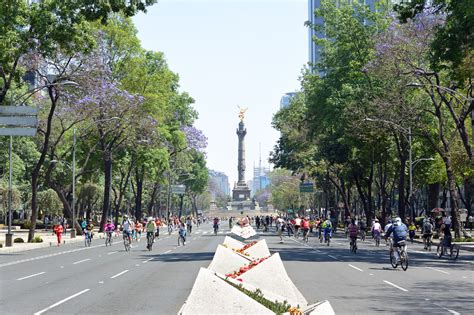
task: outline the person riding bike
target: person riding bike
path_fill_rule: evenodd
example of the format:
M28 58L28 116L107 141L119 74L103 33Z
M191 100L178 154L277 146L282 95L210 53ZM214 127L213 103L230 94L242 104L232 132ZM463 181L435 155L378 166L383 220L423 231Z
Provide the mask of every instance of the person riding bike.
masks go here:
M361 236L361 240L364 241L365 241L365 234L367 229L367 225L366 220L362 219L358 222L359 229L360 228L359 232Z
M151 236L154 242L155 233L157 227L155 221L150 217L146 225L147 241L147 249L151 250L150 249L150 245L151 247L152 245L148 243L148 240Z
M384 230L384 234L388 234L387 233L389 229L392 225L392 220L390 219L388 219L387 224L385 226ZM387 238L385 238L386 242L386 245L389 246L390 244L390 243Z
M111 219L107 219L107 222L104 227L104 230L107 236L107 238L112 238L112 235L115 229L115 225L113 224Z
M409 232L409 237L412 244L413 242L413 241L416 231L416 227L413 221L412 221L409 226L408 228Z
M382 231L382 229L381 224L380 224L378 219L376 218L372 226L371 231L373 236L376 241L380 239Z
M192 219L191 217L187 217L186 222L187 230L190 235L192 231Z
M393 235L393 246L396 250L395 251L395 256L398 262L399 258L399 254L398 249L401 245L399 243L406 240L406 237L408 233L408 229L406 225L402 222L401 218L397 217L394 223L389 227L385 236L386 240L392 233Z
M124 237L128 237L130 244L132 241L131 237L132 229L132 223L128 216L129 215L124 215L124 218L122 224L122 229L123 235Z
M178 247L180 244L180 238L183 242L183 246L184 246L186 241L186 237L187 231L185 226L182 222L179 227L178 240Z
M142 224L138 219L137 222L135 224L135 238L138 240L140 240L143 226Z
M359 232L359 226L356 224L355 219L351 219L351 223L347 228L348 231L351 244L355 244L354 245L357 249L356 245Z
M213 220L213 226L214 232L218 232L217 231L219 228L219 220L216 216Z
M90 238L92 240L93 237L93 233L94 227L92 219L89 219L89 221L86 227L86 236Z
M422 231L423 237L424 249L428 249L428 245L431 240L431 238L433 234L433 225L430 220L431 219L425 218L423 222Z
M325 242L330 238L332 237L332 223L330 219L328 218L323 222L322 226L324 230L324 238Z
M308 218L303 218L301 222L301 228L303 231L303 239L305 240L307 239L310 227L309 221Z

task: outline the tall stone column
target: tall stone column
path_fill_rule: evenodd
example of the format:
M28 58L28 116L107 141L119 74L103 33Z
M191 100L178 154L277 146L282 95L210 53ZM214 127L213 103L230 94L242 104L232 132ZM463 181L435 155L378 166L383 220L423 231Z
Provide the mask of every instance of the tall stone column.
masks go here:
M244 139L247 132L244 126L243 120L239 122L239 127L236 132L238 136L238 185L241 186L246 185L245 180L245 171L246 167L245 160L245 146Z

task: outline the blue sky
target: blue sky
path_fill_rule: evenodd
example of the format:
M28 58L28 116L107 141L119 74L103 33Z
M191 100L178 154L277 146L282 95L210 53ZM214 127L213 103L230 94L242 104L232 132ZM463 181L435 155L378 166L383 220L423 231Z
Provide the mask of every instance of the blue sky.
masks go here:
M278 132L271 127L272 116L279 108L280 97L285 93L299 89L299 77L308 57L307 37L309 33L303 23L307 20L307 0L160 0L159 3L150 8L147 14L140 14L134 18L140 40L146 49L164 52L171 70L179 74L181 90L186 91L196 100L194 106L199 113L196 126L204 132L208 138L209 144L207 151L209 168L227 173L232 188L237 178L237 142L236 129L239 121L237 105L248 108L245 120L247 130L246 143L246 181L252 178L254 161L258 166L259 146L261 142L262 160L268 160L268 155L278 139Z

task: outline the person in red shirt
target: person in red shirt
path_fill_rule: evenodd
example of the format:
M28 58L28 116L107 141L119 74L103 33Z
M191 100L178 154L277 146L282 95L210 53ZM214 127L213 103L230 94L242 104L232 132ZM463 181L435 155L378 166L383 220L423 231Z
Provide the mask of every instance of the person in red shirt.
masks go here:
M303 218L301 222L301 228L303 231L303 240L306 241L308 240L308 235L310 227L309 221L308 218Z
M56 234L58 243L57 246L60 246L61 242L62 234L64 232L64 228L59 224L58 224L54 227L53 232L54 230L54 234Z

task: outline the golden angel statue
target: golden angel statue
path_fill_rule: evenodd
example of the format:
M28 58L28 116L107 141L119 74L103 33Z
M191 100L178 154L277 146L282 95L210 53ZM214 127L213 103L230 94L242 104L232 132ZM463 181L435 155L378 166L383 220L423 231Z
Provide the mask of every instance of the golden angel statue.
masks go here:
M242 108L239 106L238 105L239 111L239 115L238 115L241 121L243 121L243 120L245 116L245 112L246 112L248 108Z

